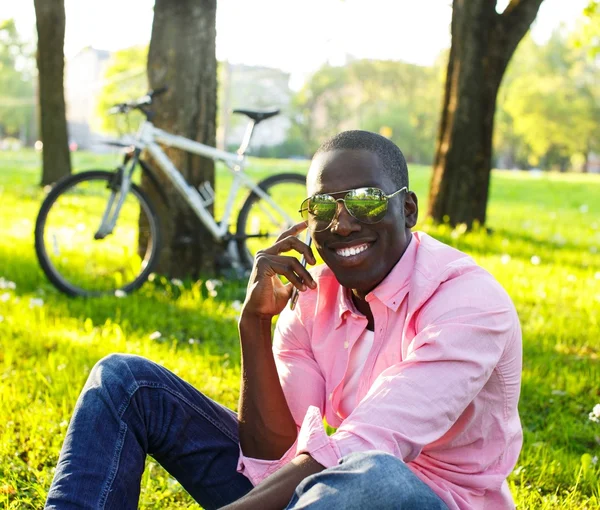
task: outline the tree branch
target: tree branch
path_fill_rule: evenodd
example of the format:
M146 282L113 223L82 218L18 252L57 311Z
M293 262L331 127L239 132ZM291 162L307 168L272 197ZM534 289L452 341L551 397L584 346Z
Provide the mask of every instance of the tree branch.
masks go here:
M507 47L510 49L510 54L512 54L536 17L540 6L543 0L511 0L509 4L500 16L498 20L502 30L505 34Z

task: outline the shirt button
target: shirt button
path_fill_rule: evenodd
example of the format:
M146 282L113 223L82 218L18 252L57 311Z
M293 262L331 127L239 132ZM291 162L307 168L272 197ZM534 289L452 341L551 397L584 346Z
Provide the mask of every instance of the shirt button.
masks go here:
M344 348L347 349L348 349L349 345L349 343L350 342L346 341L344 343Z

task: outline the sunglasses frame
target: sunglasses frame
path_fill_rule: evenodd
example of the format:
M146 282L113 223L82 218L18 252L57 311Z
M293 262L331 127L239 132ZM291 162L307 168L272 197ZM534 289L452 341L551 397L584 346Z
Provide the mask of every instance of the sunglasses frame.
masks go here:
M339 215L339 208L337 208L337 203L342 202L346 210L353 218L362 223L369 224L376 224L383 220L385 214L379 220L372 222L366 222L356 217L349 209L346 204L347 194L353 191L364 189L369 189L378 190L386 200L386 214L387 212L387 201L395 196L404 191L408 191L408 187L405 186L398 190L390 194L387 194L379 188L372 186L366 186L357 188L330 193L318 193L317 195L327 195L334 198L336 205L336 210L334 215L329 223L325 228L317 230L313 228L310 229L314 232L322 232L330 228L333 223ZM302 215L303 210L307 210L306 224L310 227L309 219L311 214L308 210L308 207L304 208L304 204L311 200L315 195L313 195L304 199L298 212ZM345 193L343 198L336 199L332 195Z

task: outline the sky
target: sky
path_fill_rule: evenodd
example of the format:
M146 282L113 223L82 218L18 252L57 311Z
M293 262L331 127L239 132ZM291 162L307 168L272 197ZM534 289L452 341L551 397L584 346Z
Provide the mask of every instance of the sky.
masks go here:
M401 60L429 66L444 48L450 45L451 0L218 0L217 15L217 58L235 63L275 67L290 72L293 80L299 81L325 63L342 64L348 54L354 57ZM151 30L154 0L65 0L66 20L65 54L67 59L86 46L113 51L149 41ZM532 35L537 42L544 42L561 22L572 27L589 0L544 0L532 29ZM35 35L35 14L32 0L0 0L0 18L15 18L19 30L27 39ZM499 9L509 0L498 0Z

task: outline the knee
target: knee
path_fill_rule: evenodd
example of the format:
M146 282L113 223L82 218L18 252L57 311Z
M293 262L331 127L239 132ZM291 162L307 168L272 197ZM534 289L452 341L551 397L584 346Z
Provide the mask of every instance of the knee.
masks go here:
M411 508L430 507L424 504L432 495L429 490L407 466L403 461L392 455L381 451L371 451L350 454L341 460L339 466L354 472L359 472L364 475L362 483L376 491L371 495L376 498L380 491L384 491L388 499L398 502L398 508ZM439 508L432 504L431 508Z
M394 476L398 470L408 469L402 461L391 454L380 451L369 451L365 452L358 452L352 453L344 457L340 460L340 464L349 468L356 469L369 473L373 473L373 477L379 477Z
M90 373L86 386L87 389L98 387L107 389L117 387L130 386L136 382L144 373L148 371L148 366L153 363L142 357L134 355L117 353L113 353L106 356L97 362Z
M383 487L388 495L393 495L406 504L405 498L410 494L406 490L406 486L410 485L415 476L403 461L388 453L377 451L362 452L353 453L343 458L340 463L339 467L344 470L354 473L360 473L360 487L362 492L368 487L370 491L375 491L371 496L376 496Z

